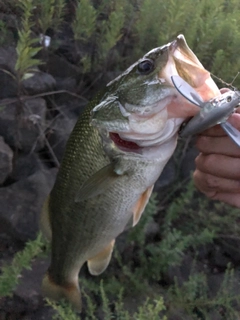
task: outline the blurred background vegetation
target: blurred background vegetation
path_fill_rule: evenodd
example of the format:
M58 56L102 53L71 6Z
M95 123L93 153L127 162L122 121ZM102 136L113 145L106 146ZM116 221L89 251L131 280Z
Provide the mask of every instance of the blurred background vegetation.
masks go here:
M195 52L206 69L225 81L230 83L238 72L240 63L239 52L239 42L240 32L238 22L240 5L238 0L215 0L211 1L203 0L188 1L174 0L164 1L158 0L103 0L99 1L81 0L11 0L7 1L0 0L0 12L15 14L17 19L13 22L3 17L0 22L1 45L15 45L18 50L18 61L16 67L16 72L21 79L22 74L38 64L42 68L46 68L48 56L52 52L56 52L73 64L80 67L80 75L114 72L120 72L152 48L162 45L171 41L180 33L184 34L191 49ZM42 54L32 59L40 49ZM47 44L46 37L50 37L50 45ZM238 86L240 80L236 79L235 85Z
M240 4L239 0L91 0L0 0L0 47L15 47L17 56L13 71L1 70L13 78L17 86L17 98L28 95L22 83L39 72L45 72L55 76L57 71L52 68L53 59L59 58L73 67L76 85L65 93L78 96L86 103L100 88L148 51L171 41L180 33L184 34L189 46L198 57L206 69L210 71L219 86L224 86L228 83L240 88L240 77L237 77L240 67L240 30L239 26ZM84 269L79 281L83 290L85 310L81 319L116 319L120 320L137 319L174 319L219 319L234 320L239 319L240 309L239 269L240 265L239 248L240 240L239 211L222 204L209 201L199 194L188 179L183 180L181 173L180 164L189 141L181 140L174 157L177 170L174 182L153 196L138 226L120 237L113 261L102 277L91 278ZM3 268L0 277L0 297L10 296L19 281L19 276L24 268L31 266L31 260L36 257L46 255L47 245L39 234L36 240L28 242L24 250L16 254L11 265ZM48 300L47 304L58 310L53 319L80 319L66 303L56 304ZM218 286L212 279L221 274ZM148 232L153 227L159 226L156 232Z

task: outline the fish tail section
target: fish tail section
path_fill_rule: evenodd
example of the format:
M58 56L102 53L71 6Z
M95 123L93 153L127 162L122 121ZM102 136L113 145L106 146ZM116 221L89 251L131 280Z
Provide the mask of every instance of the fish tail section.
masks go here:
M42 286L42 292L44 296L56 301L63 299L67 300L73 307L77 312L81 312L82 306L81 294L77 278L75 282L69 283L64 285L60 285L54 282L51 278L49 274L50 273L46 273L43 279Z
M108 246L103 250L95 256L88 260L87 263L89 272L93 275L98 275L105 271L111 259L113 249L115 241L116 240L112 240Z
M43 205L40 217L39 225L40 223L40 228L45 237L50 241L51 241L52 235L52 233L50 221L49 201L49 196L48 196Z

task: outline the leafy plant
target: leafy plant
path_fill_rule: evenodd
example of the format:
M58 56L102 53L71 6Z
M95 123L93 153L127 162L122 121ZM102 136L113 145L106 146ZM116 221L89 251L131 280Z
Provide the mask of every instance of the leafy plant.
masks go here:
M31 263L32 259L38 256L42 253L43 249L42 249L45 244L41 234L39 233L36 239L31 241L27 242L23 251L17 253L14 257L12 262L10 266L9 265L3 266L1 270L0 281L0 297L8 296L12 296L13 291L19 282L21 272L25 269L31 269Z
M240 294L234 290L235 282L236 280L234 270L229 266L225 273L222 283L217 293L215 296L211 295L208 284L207 274L198 272L193 269L193 273L189 276L189 280L180 285L177 279L175 279L175 283L169 288L168 295L169 301L173 301L174 307L184 309L187 314L191 315L191 319L202 319L211 320L213 315L213 314L222 316L225 319L233 320L237 319L239 312L237 306L240 302Z
M109 55L110 50L115 46L122 36L122 30L125 20L125 8L127 3L126 0L116 1L116 0L109 2L103 1L96 10L89 0L80 0L76 8L75 18L72 24L73 34L74 32L74 39L81 48L81 41L84 46L88 43L92 51L81 55L80 63L83 65L83 73L89 72L91 70L97 71L104 63Z
M38 44L39 40L38 38L32 36L32 32L31 29L33 25L32 18L33 16L34 4L33 0L20 0L18 5L22 8L23 14L21 24L22 24L21 28L18 33L19 38L16 49L17 53L17 60L15 65L15 69L17 77L18 84L20 84L23 80L27 79L32 76L35 71L37 66L42 63L42 61L33 57L41 50L41 46Z
M46 35L47 30L51 28L54 31L58 31L62 22L64 17L65 9L66 4L64 0L34 0L35 8L34 13L37 18L36 25L38 27L38 31L42 33L44 35Z

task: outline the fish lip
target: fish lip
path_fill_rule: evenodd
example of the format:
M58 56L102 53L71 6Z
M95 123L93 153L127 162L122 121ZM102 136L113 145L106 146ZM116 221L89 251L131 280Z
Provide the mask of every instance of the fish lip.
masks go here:
M169 44L170 52L172 53L176 50L178 46L178 42L176 38L174 41L173 41Z
M172 87L174 87L171 80L171 76L178 75L183 78L186 82L194 88L200 87L199 86L204 83L205 79L209 77L209 73L203 66L197 57L188 45L184 36L181 33L177 38L167 45L168 50L169 52L169 56L168 61L164 69L159 72L158 77L160 79L165 79L167 84Z

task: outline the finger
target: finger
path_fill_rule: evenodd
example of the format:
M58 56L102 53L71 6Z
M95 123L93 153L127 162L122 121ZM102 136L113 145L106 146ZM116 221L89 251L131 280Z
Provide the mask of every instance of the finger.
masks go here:
M240 194L224 193L215 193L214 195L212 194L208 195L208 194L205 195L213 200L216 200L227 203L228 204L235 207L240 208Z
M197 169L201 171L202 172L207 173L227 179L240 180L240 158L229 157L229 156L218 154L208 154L206 155L202 153L199 153L201 154L196 157L195 162Z
M195 185L200 191L206 194L212 194L213 197L216 192L221 193L231 193L235 194L236 193L240 194L240 181L236 180L222 178L211 174L204 173L198 170L195 170L193 177Z
M240 107L238 107L235 111L236 113L240 113Z
M237 113L233 113L228 119L229 123L231 123L236 129L240 130L240 108L238 108L237 111Z
M228 88L221 88L220 90L221 94L225 93L229 91L232 91Z
M196 142L196 146L201 153L209 154L213 153L226 155L232 157L240 157L240 148L227 136L220 137L206 136L199 136Z
M208 136L225 136L227 135L220 125L216 125L200 133L200 137L201 135Z

